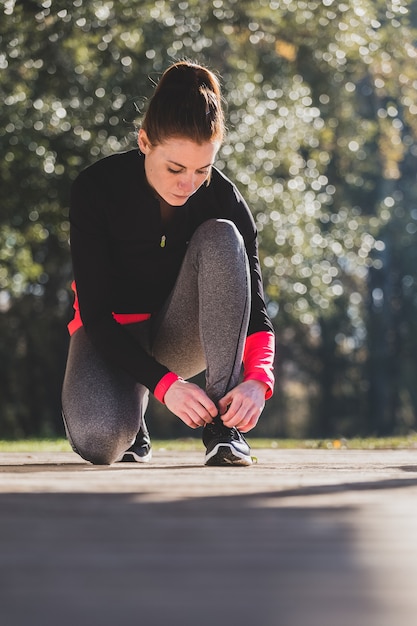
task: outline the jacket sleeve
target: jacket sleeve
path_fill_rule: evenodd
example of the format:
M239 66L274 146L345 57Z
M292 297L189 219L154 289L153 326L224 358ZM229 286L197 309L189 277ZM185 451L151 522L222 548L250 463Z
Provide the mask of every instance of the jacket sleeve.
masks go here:
M267 389L264 399L269 399L273 393L275 380L274 375L275 339L274 334L270 332L261 331L248 336L246 340L243 359L244 371L243 381L250 380L257 380L267 384Z
M105 212L105 200L100 193L100 185L98 180L92 181L91 172L88 176L84 170L72 184L70 210L70 240L72 261L82 323L89 338L101 355L128 373L138 382L142 383L153 392L159 381L170 371L151 357L113 317L109 287L112 275L111 259L108 239L106 235Z

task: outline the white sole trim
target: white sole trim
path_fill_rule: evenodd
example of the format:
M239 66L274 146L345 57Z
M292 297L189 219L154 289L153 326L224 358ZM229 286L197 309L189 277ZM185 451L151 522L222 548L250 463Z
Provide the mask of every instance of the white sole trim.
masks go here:
M244 453L239 451L229 444L219 443L208 453L206 453L205 460L205 464L218 455L222 465L252 465L252 459L250 455ZM231 452L230 456L234 456L233 460L226 456L227 452L226 451ZM225 448L225 454L219 454L221 448Z

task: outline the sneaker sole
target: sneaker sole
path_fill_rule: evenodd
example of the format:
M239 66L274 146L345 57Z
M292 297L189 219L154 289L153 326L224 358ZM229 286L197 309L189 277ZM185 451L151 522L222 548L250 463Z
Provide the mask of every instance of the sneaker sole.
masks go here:
M144 456L140 456L131 451L127 452L126 451L123 455L117 462L128 462L147 463L151 461L152 457L152 451L150 451Z
M227 444L217 444L210 453L207 453L205 457L205 465L210 466L247 466L252 465L252 460L251 456L241 453Z

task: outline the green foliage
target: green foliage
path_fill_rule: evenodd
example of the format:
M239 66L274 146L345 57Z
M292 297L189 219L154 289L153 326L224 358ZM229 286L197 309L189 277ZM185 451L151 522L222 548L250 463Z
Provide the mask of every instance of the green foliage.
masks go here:
M47 434L60 431L59 396L67 342L65 325L71 314L67 211L71 181L81 169L101 156L135 146L135 129L159 76L171 60L187 57L207 64L219 72L224 88L229 131L217 165L237 182L256 216L269 311L278 330L278 389L258 430L266 436L394 431L414 427L417 404L413 382L417 373L414 345L417 341L415 238L417 228L415 167L417 154L415 89L417 84L415 37L415 2L371 0L258 0L217 0L207 4L192 0L74 0L70 3L50 0L22 2L4 1L0 23L0 136L2 204L0 218L0 328L2 335L0 377L0 434Z

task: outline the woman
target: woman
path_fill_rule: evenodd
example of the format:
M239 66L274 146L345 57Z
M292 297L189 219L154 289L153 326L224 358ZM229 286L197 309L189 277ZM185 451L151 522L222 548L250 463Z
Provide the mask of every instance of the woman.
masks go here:
M71 337L62 397L64 422L69 440L77 453L94 464L110 464L119 460L149 461L151 454L151 444L144 419L150 391L190 428L203 427L206 465L250 465L250 449L242 434L255 427L266 400L273 392L274 333L265 309L254 222L249 209L234 185L212 166L224 136L224 121L219 84L215 74L200 65L179 61L166 70L154 92L138 136L139 149L106 157L84 170L73 183L70 209L72 262L74 271L75 315L69 326ZM205 369L207 386L203 389L187 380Z

